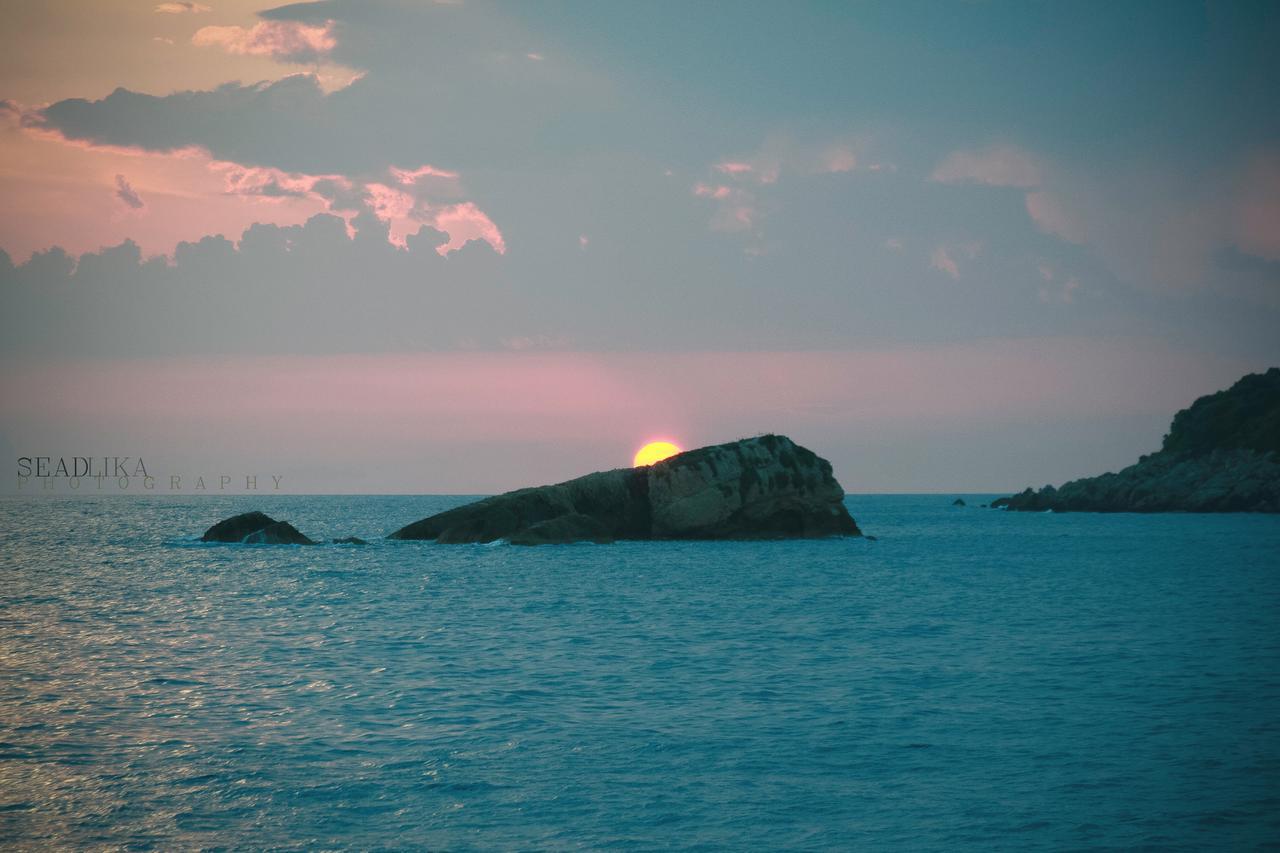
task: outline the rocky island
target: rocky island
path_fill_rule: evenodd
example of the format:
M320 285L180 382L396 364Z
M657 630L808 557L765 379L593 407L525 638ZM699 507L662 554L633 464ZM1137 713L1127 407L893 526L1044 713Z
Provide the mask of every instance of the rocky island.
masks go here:
M255 511L240 514L219 522L208 529L201 537L201 541L210 542L256 544L316 544L313 540L303 534L288 522L278 521L261 512Z
M504 539L514 544L529 544L647 539L753 539L862 535L843 503L844 493L827 461L783 436L767 435L684 452L648 466L598 472L553 485L521 489L468 504L407 525L388 537L403 540L432 540L442 543L479 543Z
M1140 458L1138 462L1116 473L1072 481L1057 488L1050 486L995 500L991 506L1024 511L1167 512L1280 512L1280 368L1272 367L1264 373L1245 376L1228 389L1197 399L1190 407L1177 413L1159 451Z

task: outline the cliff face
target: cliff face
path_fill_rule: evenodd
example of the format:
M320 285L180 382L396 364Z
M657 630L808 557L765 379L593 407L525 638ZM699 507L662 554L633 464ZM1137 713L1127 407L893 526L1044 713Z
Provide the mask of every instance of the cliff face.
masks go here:
M1280 512L1280 368L1272 368L1262 374L1248 374L1227 390L1203 397L1175 415L1161 450L1118 472L1069 482L1056 489L1050 486L993 501L992 506L1025 511L1236 512Z
M834 477L829 463L783 436L767 436L681 453L648 468L648 495L651 512L651 535L655 538L723 538L818 537L836 534L861 535L843 505L844 491Z
M862 535L842 503L844 492L832 475L831 464L785 437L769 435L682 453L651 466L600 472L555 485L524 489L492 497L415 522L390 535L395 539L433 539L439 542L486 542L504 538L517 544L625 539L742 539Z

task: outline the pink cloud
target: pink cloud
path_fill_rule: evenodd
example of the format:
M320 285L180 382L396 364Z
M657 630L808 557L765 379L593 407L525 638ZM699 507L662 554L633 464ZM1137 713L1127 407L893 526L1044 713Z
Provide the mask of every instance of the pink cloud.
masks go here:
M212 11L211 7L197 2L164 2L157 5L153 10L157 13L177 14L190 13L206 13Z
M375 181L362 185L368 207L377 217L389 225L388 239L391 243L402 248L407 247L409 236L419 231L425 225L445 233L449 238L435 249L438 253L446 256L474 240L486 242L500 255L506 252L505 238L495 223L474 202L440 203L413 194L412 189L397 188Z
M958 151L949 155L936 167L931 176L932 180L945 183L977 183L995 186L1029 188L1038 186L1042 180L1041 167L1029 153L1015 147L1007 145L969 151Z
M930 267L945 273L953 279L959 279L960 272L957 264L950 254L947 248L943 246L938 246L932 251L930 262Z
M693 194L697 197L710 199L717 202L716 210L710 221L711 230L727 233L739 232L751 229L755 222L757 214L754 195L743 189L722 185L716 185L699 182L694 185Z
M342 180L341 176L315 176L295 174L268 167L247 167L234 163L222 161L215 161L208 164L211 169L224 172L226 183L226 192L234 195L253 196L269 201L292 197L306 197L310 195L317 180L324 178Z
M191 42L198 46L217 46L232 54L264 56L282 60L313 58L330 52L337 44L334 32L335 23L331 20L320 26L291 21L263 21L250 28L238 26L206 26L196 31Z
M436 249L442 256L461 248L468 242L475 240L485 241L500 255L506 252L505 240L501 232L491 219L472 202L446 206L435 211L427 223L449 235L449 240Z
M722 185L709 185L701 182L694 185L694 195L701 197L707 197L720 200L727 198L734 192L730 187Z
M325 201L331 211L337 213L366 208L389 226L388 239L394 246L407 247L408 237L426 225L446 233L449 238L436 249L442 256L454 252L472 240L486 241L499 254L505 254L505 240L500 230L486 214L472 202L448 203L435 198L422 178L441 178L454 182L457 174L428 165L409 170L393 167L387 170L396 185L379 180L359 181L336 175L317 176L285 173L280 170L220 163L227 174L227 192L260 197L269 201L289 197L307 197ZM340 194L330 191L330 186L340 190Z
M840 173L853 171L857 165L857 157L850 147L842 146L836 146L826 150L822 156L822 167L824 171L831 173Z
M0 175L0 201L22 199L22 203L0 204L0 231L4 236L2 247L18 262L50 246L50 235L74 255L133 239L147 254L171 254L177 242L197 240L209 234L238 235L255 222L298 225L317 213L332 212L348 222L364 209L389 224L389 241L402 247L424 224L447 232L448 240L436 250L445 255L476 239L486 241L499 253L505 252L505 239L496 224L472 202L467 201L458 173L427 164L413 168L390 168L377 175L313 175L215 160L204 149L193 147L165 153L67 140L55 132L24 125L22 106L0 100L0 157L10 168ZM148 215L121 217L121 212L144 212ZM142 199L145 190L145 208L129 201ZM129 176L122 187L114 175Z
M776 182L779 176L779 166L776 162L756 161L758 162L726 161L714 165L713 170L735 178L750 179L763 184L771 184Z
M472 240L486 241L499 254L506 253L505 239L496 224L473 201L454 202L440 198L423 179L442 177L453 183L457 174L430 166L409 170L394 168L387 170L393 181L353 179L338 175L317 176L285 173L275 169L241 167L234 164L221 164L228 176L228 191L272 200L291 196L321 199L332 212L339 213L366 208L389 226L388 239L394 246L407 247L408 237L426 225L446 233L449 239L436 248L442 256L454 252Z
M714 196L720 203L710 221L711 230L727 233L739 232L749 230L753 227L757 214L753 198L750 194L740 191L736 191L727 195Z
M364 184L363 188L368 206L376 217L388 224L388 242L403 248L407 247L407 237L415 232L421 227L422 219L416 215L417 203L410 193L377 182Z
M712 219L712 228L720 231L731 232L747 230L753 226L756 216L756 211L753 207L746 205L732 205L725 208Z
M448 179L458 179L458 173L437 168L428 164L424 164L416 169L410 170L402 169L392 166L389 171L399 183L409 185L416 183L421 177L434 177Z
M1059 237L1073 243L1082 244L1085 238L1083 224L1064 205L1057 195L1043 190L1026 193L1025 206L1029 216L1042 231Z
M19 262L54 243L77 255L132 239L149 255L171 254L179 241L193 241L210 234L238 235L256 221L293 226L328 208L324 199L294 196L276 199L267 207L265 196L229 193L227 173L201 149L193 148L162 154L118 146L94 146L81 142L68 143L56 134L32 128L14 128L0 131L0 159L9 167L0 174L0 246ZM115 175L126 175L128 187L145 203L145 208L123 207Z
M408 218L413 211L415 204L413 197L406 193L392 188L380 183L369 183L365 187L370 199L370 205L375 215L384 220L394 220Z
M850 173L861 167L857 149L866 147L867 142L850 136L825 145L797 142L785 136L775 136L766 140L755 154L748 157L727 158L711 164L709 169L715 174L711 180L695 182L692 193L697 197L710 199L719 203L710 223L711 230L728 233L751 231L759 238L758 228L761 208L757 197L767 197L771 187L786 175L788 179ZM758 245L744 249L750 255L764 254L764 250ZM885 164L878 163L862 168L871 169L893 168Z
M859 168L861 161L857 151L869 144L867 140L849 137L823 145L796 141L786 136L776 136L767 138L756 153L748 157L738 157L723 160L712 165L713 170L736 180L768 185L777 183L784 174L801 177L849 173ZM863 168L878 170L892 167L881 162Z

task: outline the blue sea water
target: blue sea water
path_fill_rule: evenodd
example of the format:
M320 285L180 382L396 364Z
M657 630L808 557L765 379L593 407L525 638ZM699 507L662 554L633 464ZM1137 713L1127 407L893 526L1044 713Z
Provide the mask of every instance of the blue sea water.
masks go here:
M17 848L700 849L888 849L1249 848L1280 844L1280 518L1261 516L1020 514L949 505L953 496L849 496L850 512L877 541L627 543L526 548L389 542L380 535L463 499L443 497L105 498L0 501L0 845ZM212 521L257 507L317 537L364 536L369 546L210 546L193 541Z

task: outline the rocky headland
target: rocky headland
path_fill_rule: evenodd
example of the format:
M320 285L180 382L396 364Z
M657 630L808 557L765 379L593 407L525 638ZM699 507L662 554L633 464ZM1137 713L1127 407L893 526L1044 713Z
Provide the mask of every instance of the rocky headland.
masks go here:
M1140 458L1138 462L1120 471L1068 482L1057 488L1047 486L994 501L991 506L1024 511L1167 512L1280 512L1280 368L1272 368L1263 373L1246 375L1228 389L1197 399L1190 407L1177 413L1159 451Z
M767 435L681 453L650 466L598 472L553 485L521 489L468 504L412 523L389 535L392 540L433 540L440 543L480 543L504 539L514 544L661 539L755 539L860 536L861 532L843 504L844 493L827 461L783 436Z

